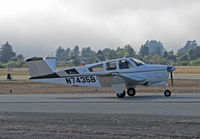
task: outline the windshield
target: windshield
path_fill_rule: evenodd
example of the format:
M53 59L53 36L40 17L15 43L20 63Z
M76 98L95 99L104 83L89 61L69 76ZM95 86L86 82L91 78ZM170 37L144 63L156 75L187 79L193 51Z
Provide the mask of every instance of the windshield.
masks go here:
M137 66L139 66L145 64L143 61L133 58L130 60L133 60Z

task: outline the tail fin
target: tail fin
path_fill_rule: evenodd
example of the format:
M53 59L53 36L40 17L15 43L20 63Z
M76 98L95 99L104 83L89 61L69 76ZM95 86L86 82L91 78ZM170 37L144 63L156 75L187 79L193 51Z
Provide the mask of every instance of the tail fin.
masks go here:
M48 57L44 59L40 57L33 57L31 58L26 60L27 63L29 68L29 72L31 77L35 77L44 75L53 74L56 70L56 58L52 57Z

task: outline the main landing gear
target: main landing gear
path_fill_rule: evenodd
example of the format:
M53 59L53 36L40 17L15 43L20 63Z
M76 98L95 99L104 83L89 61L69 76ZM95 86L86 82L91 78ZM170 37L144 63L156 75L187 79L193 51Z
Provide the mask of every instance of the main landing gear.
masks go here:
M127 91L127 94L130 96L135 96L136 92L137 91L133 88L129 88Z
M135 96L136 92L137 91L133 88L128 88L127 93L129 96ZM117 94L117 97L122 98L126 96L126 91L124 89L123 93L119 94L117 92L116 96Z
M117 97L121 98L125 97L126 93L124 89L123 93L119 94L120 93L115 94L117 95Z

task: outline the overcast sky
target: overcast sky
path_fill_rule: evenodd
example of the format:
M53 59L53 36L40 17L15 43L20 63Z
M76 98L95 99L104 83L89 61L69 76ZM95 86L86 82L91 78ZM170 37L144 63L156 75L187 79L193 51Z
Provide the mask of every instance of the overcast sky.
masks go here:
M145 43L148 40L158 40L162 42L167 50L176 50L184 46L187 40L195 40L200 41L200 0L0 0L0 44L2 45L8 40L17 53L23 53L27 58L33 56L46 56L55 51L58 46L68 47L72 48L77 44L81 48L89 46L94 50L102 49L107 47L115 49L120 46L122 47L127 44L132 45L137 52L141 45Z

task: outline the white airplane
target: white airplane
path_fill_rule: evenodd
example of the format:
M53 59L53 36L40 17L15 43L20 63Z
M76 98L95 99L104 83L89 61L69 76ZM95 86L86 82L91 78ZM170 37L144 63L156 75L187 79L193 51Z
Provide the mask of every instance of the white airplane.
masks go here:
M130 96L134 96L136 93L136 85L142 85L147 87L154 86L164 86L166 90L164 92L165 97L169 97L171 94L170 90L167 89L167 81L169 77L169 73L171 73L171 81L173 86L173 77L172 72L177 69L173 66L167 65L148 65L141 61L137 59L133 58L122 58L110 60L93 64L86 65L68 69L60 69L56 71L56 58L52 57L43 58L39 57L34 57L26 60L28 64L29 68L29 72L31 77L30 80L40 82L50 83L65 84L77 86L82 86L105 87L111 87L116 93L117 97L125 97L126 93Z

